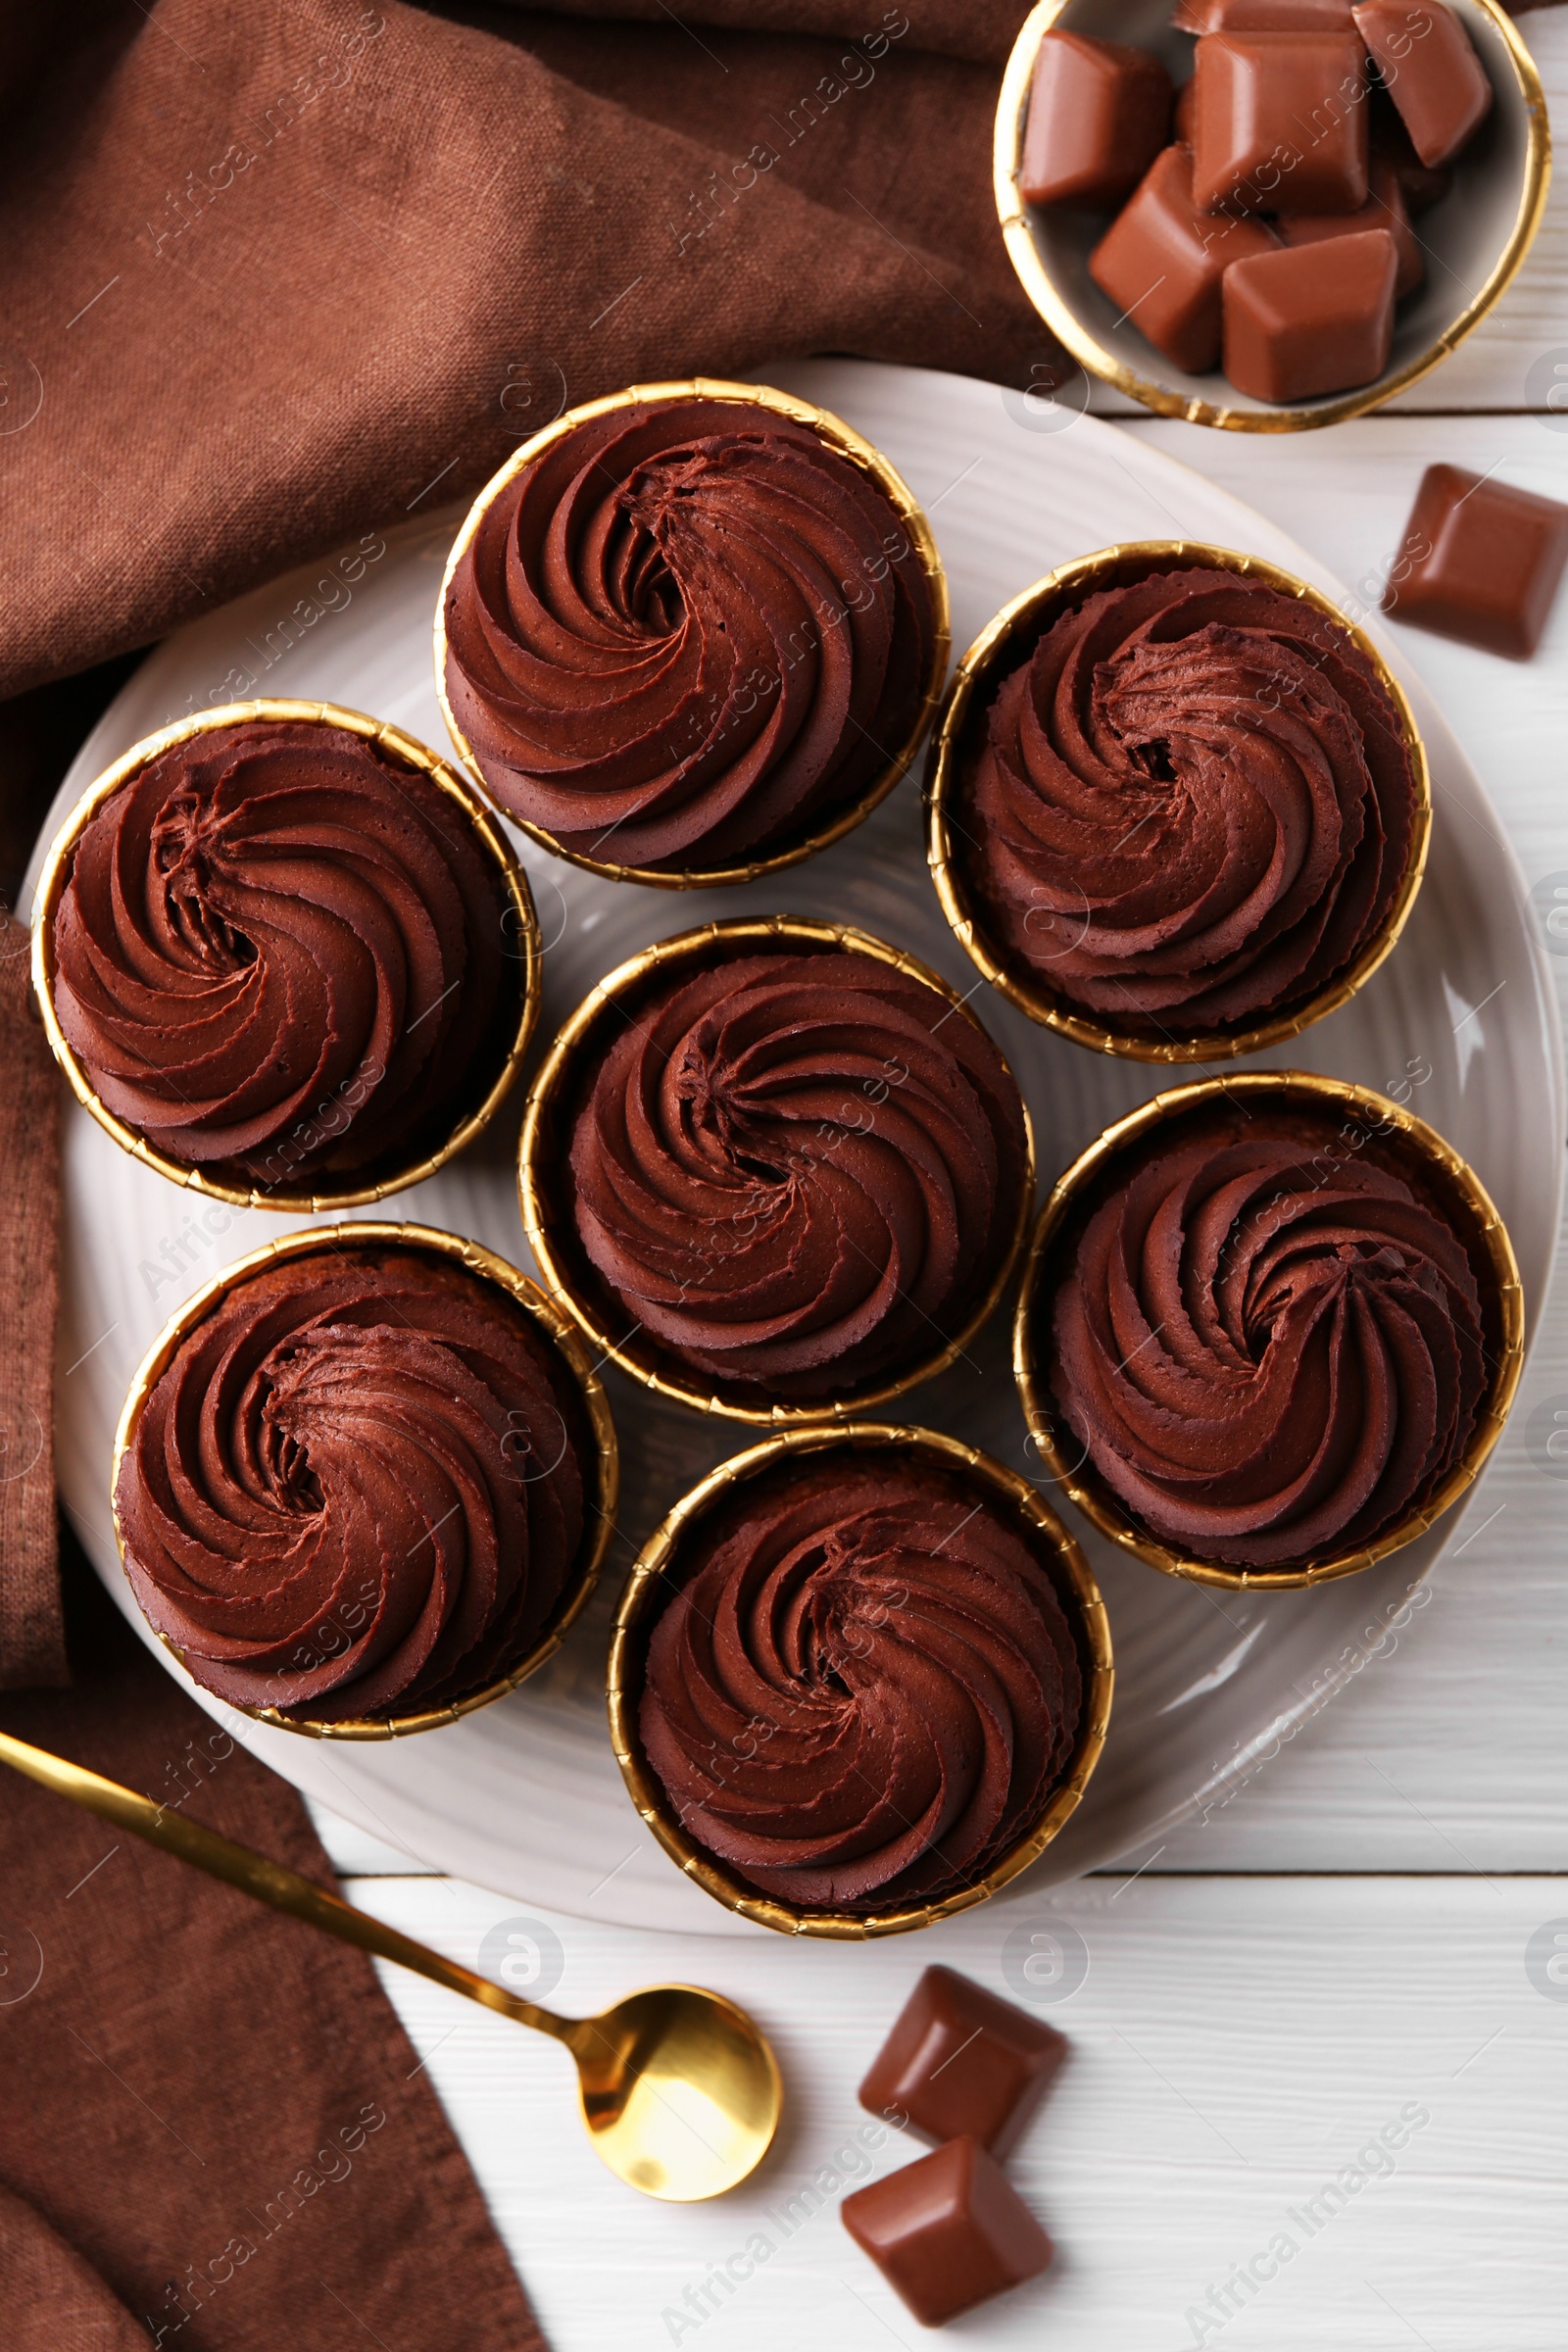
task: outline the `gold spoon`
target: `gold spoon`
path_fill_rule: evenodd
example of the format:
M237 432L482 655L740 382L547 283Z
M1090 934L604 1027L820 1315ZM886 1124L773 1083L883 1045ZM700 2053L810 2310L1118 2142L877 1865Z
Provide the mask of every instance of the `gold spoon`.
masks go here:
M635 1991L598 2017L560 2017L413 1940L307 1879L203 1826L65 1759L0 1733L0 1761L63 1796L270 1906L358 1948L394 1962L564 2044L577 2064L582 2111L595 2150L608 2168L634 2188L666 2201L696 2201L722 2194L748 2178L774 2137L783 2101L779 2071L769 2044L747 2014L723 1995L677 1984Z

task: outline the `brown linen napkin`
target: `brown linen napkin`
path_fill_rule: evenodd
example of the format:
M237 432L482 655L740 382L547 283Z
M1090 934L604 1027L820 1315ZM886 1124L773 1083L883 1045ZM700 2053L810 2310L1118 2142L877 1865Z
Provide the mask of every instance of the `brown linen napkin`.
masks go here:
M450 0L450 19L386 0L292 0L288 9L235 10L224 0L0 0L0 682L6 696L139 644L345 538L469 490L554 409L649 376L751 371L779 354L841 351L1022 380L1053 348L1006 264L990 196L991 129L999 67L1026 11L1016 0L568 0L533 9Z
M56 1512L53 1445L53 1401L57 1279L58 1172L57 1168L58 1076L30 993L27 931L0 911L0 1689L63 1683L66 1671L56 1562Z
M911 37L923 48L997 65L1004 63L1028 9L1017 0L904 0L903 12L911 19ZM877 13L874 5L868 14L864 0L692 0L680 10L680 22L758 31L790 30L843 37L860 33ZM665 0L549 0L556 13L606 19L640 19L650 23L670 22ZM1531 9L1557 4L1557 0L1510 0L1509 13L1516 16Z
M146 2352L148 2336L97 2276L31 2207L0 2188L0 2313L6 2320L9 2352Z
M679 8L647 24L585 24L536 10L489 10L486 31L387 0L296 0L286 10L234 10L226 0L67 0L78 37L46 41L31 0L0 0L0 695L150 639L337 541L473 489L555 408L650 376L751 372L772 355L833 350L1014 376L1048 346L1001 248L988 182L997 69L915 45L963 25L967 2L766 10L772 25L849 24L833 40L683 25ZM999 35L1009 12L989 0L982 14Z
M679 9L680 24L717 26L739 31L809 33L843 41L859 36L881 22L905 16L910 28L906 38L922 49L999 66L1005 61L1031 0L904 0L897 10L886 10L885 0L693 0ZM637 20L668 25L671 20L662 0L545 0L552 13L605 20Z
M400 2352L542 2352L542 2340L417 2056L384 2001L368 1959L323 1939L0 1768L0 2344L10 2352L122 2352L151 2340L188 2352L363 2352L376 2343ZM102 1771L329 1885L331 1870L293 1791L188 1700L120 1618L80 1555L69 1544L73 1690L0 1700L0 1728ZM561 2129L573 2129L565 2085Z

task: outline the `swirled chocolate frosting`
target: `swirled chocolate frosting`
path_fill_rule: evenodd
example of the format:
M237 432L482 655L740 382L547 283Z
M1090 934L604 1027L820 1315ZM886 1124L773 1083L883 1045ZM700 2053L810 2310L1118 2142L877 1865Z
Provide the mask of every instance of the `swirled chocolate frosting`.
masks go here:
M937 1471L877 1456L804 1468L738 1501L656 1624L649 1644L638 1725L644 1752L687 1834L752 1886L797 1905L873 1910L933 1898L981 1879L1037 1819L1073 1749L1084 1694L1076 1643L1050 1576L1018 1527L979 1491Z
M1487 1381L1480 1293L1468 1254L1450 1224L1374 1145L1352 1148L1335 1128L1262 1113L1226 1130L1175 1135L1094 1208L1054 1300L1051 1387L1084 1453L1128 1508L1160 1540L1220 1563L1267 1570L1372 1542L1420 1504L1463 1455Z
M499 490L456 567L445 598L446 690L455 718L497 801L578 856L630 866L708 867L791 846L858 799L904 747L919 712L936 628L929 584L903 520L878 485L811 430L760 407L684 398L640 404L584 420Z
M509 1673L536 1643L576 1566L584 1527L587 1423L580 1399L521 1312L482 1279L409 1249L345 1248L287 1260L238 1283L184 1340L148 1396L119 1473L116 1501L127 1577L149 1623L178 1648L196 1681L229 1701L325 1720L414 1712L454 1702Z
M515 1005L505 952L503 884L449 800L421 774L395 764L363 737L325 724L250 721L196 735L157 758L101 807L78 839L54 921L55 1005L60 1025L102 1103L169 1157L265 1189L291 1188L435 1149L501 1069Z
M786 1400L839 1394L931 1356L963 1325L1005 1261L1021 1214L1027 1149L1022 1101L1005 1063L978 1025L923 982L860 954L722 954L710 968L667 984L635 1012L591 1078L571 1125L572 1217L596 1298L614 1337L635 1327L683 1370Z
M1293 1006L1344 971L1388 921L1408 863L1415 808L1415 776L1394 706L1376 670L1345 628L1310 607L1258 581L1210 569L1185 569L1100 593L1056 620L996 694L960 786L960 859L1000 947L1090 1016L1146 1033L1225 1027Z

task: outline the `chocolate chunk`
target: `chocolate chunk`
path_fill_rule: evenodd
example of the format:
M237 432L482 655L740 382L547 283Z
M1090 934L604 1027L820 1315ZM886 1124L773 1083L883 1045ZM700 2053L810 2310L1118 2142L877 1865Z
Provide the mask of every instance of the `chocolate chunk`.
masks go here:
M1299 246L1379 228L1387 229L1394 238L1398 264L1396 291L1396 303L1418 288L1424 277L1423 247L1412 226L1398 174L1389 162L1374 155L1371 167L1371 197L1367 205L1356 214L1282 214L1276 222L1278 232L1287 246Z
M1230 33L1205 36L1197 44L1194 197L1201 209L1353 213L1367 202L1369 145L1366 63L1361 40L1353 31L1339 33Z
M1194 131L1196 89L1194 81L1190 77L1176 93L1172 122L1173 134L1176 141L1190 148Z
M1046 2271L1054 2257L1051 2240L1015 2192L995 2160L975 2137L964 2135L845 2198L840 2209L849 2233L876 2265L918 2321L929 2328L939 2326Z
M1277 250L1278 240L1265 224L1241 215L1200 213L1193 199L1193 157L1188 149L1173 145L1161 154L1090 258L1092 278L1166 359L1185 371L1202 374L1217 365L1221 343L1221 279L1231 263Z
M1324 243L1300 245L1232 265L1223 278L1224 371L1238 390L1274 405L1371 383L1387 367L1392 341L1397 256L1393 236L1380 227Z
M1349 31L1352 27L1351 0L1179 0L1171 21L1174 29L1200 35L1230 31Z
M1568 506L1487 478L1449 464L1428 466L1412 509L1400 554L1384 592L1383 609L1398 619L1516 660L1528 660L1541 641L1568 560Z
M938 2142L969 2133L1001 2159L1012 2150L1060 2065L1067 2046L1061 2034L956 1972L940 1965L925 1969L860 2086L859 2102L875 2115L901 2109L919 2136Z
M1446 165L1462 150L1491 110L1494 96L1490 79L1462 22L1439 0L1424 0L1418 8L1404 0L1364 0L1353 9L1355 23L1423 164L1433 168Z
M1428 167L1420 161L1386 90L1375 91L1371 126L1372 162L1386 161L1396 176L1412 220L1431 210L1449 193L1453 179L1449 169Z
M1136 186L1168 137L1172 99L1171 79L1161 61L1145 50L1066 32L1048 32L1042 40L1033 74L1019 183L1024 202L1101 207L1114 205Z

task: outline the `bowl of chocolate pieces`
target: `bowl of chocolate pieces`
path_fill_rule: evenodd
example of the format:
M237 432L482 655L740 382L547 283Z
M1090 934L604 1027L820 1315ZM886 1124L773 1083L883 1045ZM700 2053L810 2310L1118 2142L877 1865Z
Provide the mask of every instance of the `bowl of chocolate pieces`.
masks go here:
M1542 219L1549 172L1549 135L1541 79L1519 32L1493 0L1041 0L1017 35L995 122L995 194L1005 242L1022 284L1053 332L1087 370L1157 413L1235 430L1281 431L1324 425L1373 409L1433 369L1492 308L1518 270Z

